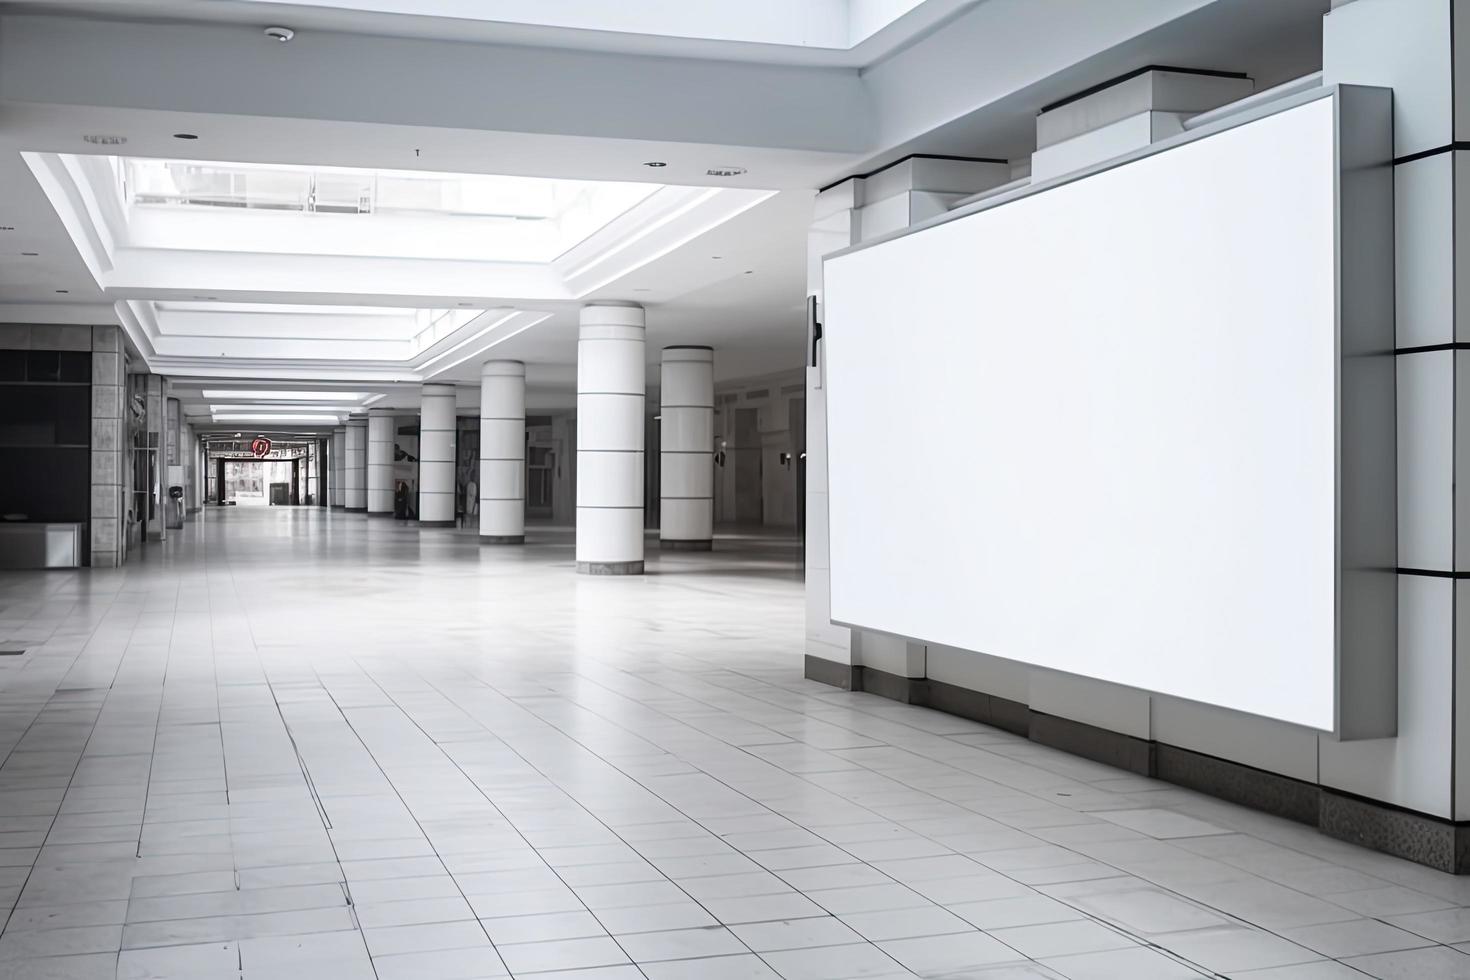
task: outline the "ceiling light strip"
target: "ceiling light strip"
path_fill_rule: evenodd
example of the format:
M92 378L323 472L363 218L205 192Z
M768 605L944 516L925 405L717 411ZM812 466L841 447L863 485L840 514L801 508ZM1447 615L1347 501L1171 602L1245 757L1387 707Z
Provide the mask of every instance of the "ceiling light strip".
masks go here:
M451 370L473 357L481 355L488 351L533 327L549 318L553 314L547 313L542 313L530 321L498 338L491 343L481 348L474 350L455 361L445 366L434 374L440 374Z

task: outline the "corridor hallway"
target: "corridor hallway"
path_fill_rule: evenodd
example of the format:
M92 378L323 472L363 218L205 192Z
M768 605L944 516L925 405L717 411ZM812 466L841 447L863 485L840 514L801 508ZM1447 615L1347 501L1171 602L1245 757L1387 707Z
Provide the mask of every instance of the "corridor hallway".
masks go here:
M576 576L569 532L533 528L527 547L481 547L474 534L307 508L212 509L119 570L0 574L0 711L0 979L178 978L182 980L462 980L506 976L589 980L1126 977L1470 977L1470 882L1324 837L1311 829L1070 756L965 720L801 679L804 599L796 541L751 535L717 540L715 553L651 554L646 577Z

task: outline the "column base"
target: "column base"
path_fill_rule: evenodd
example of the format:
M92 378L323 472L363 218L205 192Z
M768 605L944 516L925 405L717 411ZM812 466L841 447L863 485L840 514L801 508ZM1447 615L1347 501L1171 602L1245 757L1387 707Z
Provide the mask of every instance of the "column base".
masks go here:
M329 509L338 510L346 510L345 505L339 504L331 504Z
M453 528L457 526L455 520L421 520L417 521L421 528Z
M366 513L366 507L348 507L344 506L344 511L351 513Z
M478 537L481 545L521 545L525 543L525 535L485 535L483 534Z
M660 539L659 544L660 550L695 552L712 551L712 540Z
M620 562L588 562L578 561L576 569L578 574L606 576L644 575L644 560Z

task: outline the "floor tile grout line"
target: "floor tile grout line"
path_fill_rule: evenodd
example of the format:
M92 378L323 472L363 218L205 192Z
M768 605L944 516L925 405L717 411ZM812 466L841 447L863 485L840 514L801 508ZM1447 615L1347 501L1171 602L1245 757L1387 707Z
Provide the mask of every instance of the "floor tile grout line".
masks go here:
M89 730L88 736L79 752L66 786L58 803L57 810L50 822L37 852L37 856L19 890L15 901L11 906L11 913L20 906L20 900L24 897L25 889L34 873L36 863L38 863L59 818L66 796L69 792L95 734L105 705L107 695L104 695ZM11 919L7 917L6 928L7 930Z
M613 762L604 758L591 749L584 743L580 740L570 735L549 722L539 718L539 716L535 716L533 711L531 712L527 709L522 707L521 710L526 711L536 717L543 724L545 724L561 733L565 737L582 747L586 751L587 751L598 758L603 760L603 762L611 768L617 771L630 780L641 787L647 792L648 792L656 798L660 799L664 804L668 806L676 812L680 813L684 818L690 820L695 823L704 828L704 823L697 818L689 816L688 814L677 805L665 799L661 796L654 790L644 785L642 781L635 776L630 774L618 766ZM772 810L764 804L750 797L746 794L732 787L728 786L724 781L702 769L695 767L691 765L693 768L719 783L729 789L733 792L745 797L746 799L750 799L752 803L756 804L758 806L763 810L788 822L795 824L790 819L784 815ZM822 906L814 899L813 899L804 892L792 886L783 878L777 873L768 869L762 868L784 882L795 892L801 895L809 901L815 906L822 909L828 916L839 919L837 921L841 921L840 917L837 916L829 910ZM904 966L895 959L889 953L876 943L864 936L854 930L853 930L855 934L859 936L863 943L873 946L881 953L885 956L894 961L899 968L907 970L908 968ZM680 891L684 891L686 895L689 895L690 899L693 901L706 911L707 914L709 914L718 921L720 921L716 915L715 917L711 911L701 902L696 898L692 895L691 895L681 886L677 880L671 878L667 880L669 880L677 887L678 887ZM452 697L446 694L430 681L425 677L425 681L435 688L440 694L452 703L455 703ZM764 957L761 952L751 949L752 953L762 960L762 962L766 962L771 969L776 970L775 966L766 961ZM618 834L616 830L610 827L607 827L610 833L618 837L619 840L623 840L624 844L631 847L626 840L622 838L621 834ZM716 837L723 841L723 836L713 833L713 831L708 831L706 827L705 829ZM731 846L735 850L743 855L744 853L738 848L734 848L733 845L728 845L726 846ZM747 949L749 944L745 944L744 940L740 940L740 936L736 935L737 940L741 941L743 945L747 945ZM595 820L596 818L601 824L602 822L599 817L598 819L595 814L590 814ZM729 926L725 923L721 923L728 930L729 930ZM764 921L787 921L785 920L761 920ZM532 768L536 768L532 763L527 762L528 765L532 765ZM549 781L556 785L554 780L551 780L547 777ZM497 693L501 697L505 697L505 695ZM633 849L636 853L637 848L633 846ZM922 898L925 897L921 895L918 897ZM516 751L513 747L511 751ZM894 882L897 884L901 884L903 883ZM749 923L740 923L743 925ZM520 755L520 753L518 752L515 754ZM662 751L667 752L667 750L661 750ZM657 869L657 865L653 866ZM540 771L538 768L537 770L539 773ZM605 823L602 825L607 826ZM495 734L492 731L491 734ZM808 832L812 832L809 829ZM661 870L660 873L664 873ZM803 829L808 829L806 828L800 828ZM476 720L478 724L478 720L476 719ZM525 758L522 756L523 760ZM778 970L776 972L780 973ZM650 864L653 862L649 862ZM667 874L665 877L667 878ZM924 900L928 901L927 899Z
M690 621L692 608L716 610L708 596L732 595L735 589L722 590L719 586L732 579L720 573L714 589L701 590L693 599L684 595L694 591L683 587L683 583L667 581L663 597L674 596L675 605L640 610L607 609L620 641L605 650L568 650L555 648L576 638L575 630L517 628L512 643L519 643L522 648L493 652L488 637L479 646L459 638L474 631L446 623L444 636L421 633L426 621L422 610L410 609L407 619L389 620L397 623L396 635L410 632L404 627L419 625L421 638L429 640L423 647L423 666L430 669L446 662L462 667L468 656L501 657L499 662L508 664L511 698L502 701L518 717L524 713L525 723L516 723L510 730L509 742L546 765L546 772L555 774L556 783L525 774L528 786L535 785L533 799L521 806L515 799L511 803L517 820L530 820L528 827L544 827L541 808L561 805L561 800L592 806L625 829L631 840L645 836L650 828L633 826L633 822L653 819L679 820L669 826L674 837L695 834L723 853L744 853L776 865L817 861L826 855L815 849L808 853L793 851L790 855L726 849L717 836L705 837L706 828L689 818L681 820L676 809L660 813L661 798L632 782L624 787L615 771L626 765L660 793L671 793L670 799L681 799L718 827L716 808L699 805L700 784L694 774L710 779L709 792L719 792L710 773L725 773L735 785L744 786L751 799L770 800L770 804L753 811L749 820L728 820L721 827L735 839L742 830L760 831L795 824L801 828L809 821L832 825L836 814L824 817L820 800L815 806L804 804L802 787L820 787L819 793L843 808L841 819L863 821L862 813L845 810L856 799L884 820L879 826L914 842L941 836L953 845L935 850L949 851L964 846L980 846L1008 843L1010 847L1026 846L1027 839L1059 849L1081 848L1080 853L1085 861L1090 854L1106 855L1101 860L1129 877L1116 879L1116 888L1125 884L1162 895L1173 891L1158 881L1176 881L1185 892L1173 892L1200 910L1210 910L1228 922L1244 922L1192 896L1206 893L1210 898L1216 897L1210 888L1175 878L1167 868L1146 863L1151 857L1147 850L1129 851L1127 847L1090 843L1093 838L1108 838L1109 834L1050 832L1040 825L1071 822L1100 826L1096 810L1126 806L1125 799L1132 794L1138 799L1134 806L1162 808L1213 821L1238 834L1241 846L1196 849L1191 842L1157 838L1150 831L1148 841L1160 847L1156 853L1162 860L1174 860L1172 854L1193 862L1196 854L1207 862L1223 862L1214 866L1229 873L1228 878L1248 879L1255 886L1276 888L1285 902L1295 902L1289 893L1317 894L1309 888L1316 879L1294 877L1283 871L1280 880L1252 870L1253 867L1264 867L1247 859L1253 841L1259 841L1261 846L1282 849L1281 856L1290 859L1296 853L1323 870L1337 869L1340 874L1350 868L1358 881L1350 890L1331 882L1328 900L1336 903L1336 892L1376 887L1384 889L1383 895L1373 894L1354 904L1370 903L1367 912L1350 910L1363 920L1360 925L1386 921L1383 917L1415 912L1421 903L1431 909L1467 906L1470 893L1452 892L1446 885L1423 877L1415 868L1394 864L1357 860L1332 848L1312 848L1302 834L1263 818L1251 822L1233 819L1233 814L1198 805L1177 790L1172 795L1157 795L1120 783L1118 788L1089 791L1087 801L1066 801L1063 806L1077 815L1070 821L1059 811L1057 820L1005 815L1003 820L1017 832L1011 842L986 841L983 832L988 827L1001 834L1002 830L993 823L977 822L973 827L963 826L968 814L993 821L992 809L1007 813L1029 805L1025 798L1041 799L1035 806L1046 806L1052 797L1038 798L1036 792L1050 792L1051 783L1106 787L1107 781L1086 770L1062 765L1062 757L1017 750L1012 745L985 745L983 737L966 746L967 738L928 712L883 704L870 697L829 693L828 697L817 697L810 694L813 685L800 680L800 668L774 663L771 652L773 642L788 656L790 644L783 643L789 619L779 609L773 628L742 629L739 624L723 628L721 614L710 620L707 628L695 628ZM323 639L315 635L321 627L314 628L312 637L282 634L281 627L295 630L305 610L297 611L289 604L266 611L273 588L277 594L279 585L265 585L276 580L284 569L275 558L262 562L265 551L244 539L228 539L242 546L231 549L243 584L249 586L251 600L265 599L249 615L256 628L264 626L269 633L258 634L271 641L257 651L271 663L272 677L277 675L277 660L284 664L286 656L313 656L311 644ZM462 771L475 773L496 793L501 784L497 766L503 765L506 773L521 773L523 770L502 750L474 749L471 744L488 745L478 731L458 732L458 723L450 721L448 729L439 726L449 716L430 695L402 682L400 677L384 675L386 685L403 694L406 709L422 720L420 731L435 733L446 740L442 748L464 762ZM112 664L118 656L115 682L131 697L157 684L156 651L119 651L112 622L88 616L84 631L106 639L81 659L75 651L52 658L39 678L31 674L29 691L38 692L37 678L50 687L57 659L69 666L78 664L73 675L84 680L74 682L86 687L85 678L102 672L87 669L87 659ZM90 767L111 761L98 757L94 747L120 731L118 724L129 726L128 737L138 748L143 748L133 736L142 734L132 722L142 721L146 725L146 710L126 718L118 714L119 697L104 696L103 714L94 720L93 755L83 757L83 768L75 774L75 782L63 805L73 810L90 812L99 808L89 803L78 808L72 802L77 796L113 795L95 779ZM424 814L425 825L437 835L448 835L446 847L459 846L461 830L442 820L433 804L435 785L443 788L444 782L417 786L410 772L399 765L390 745L380 739L377 724L380 718L386 726L390 715L353 712L354 717L361 717L371 744L380 747L395 778L408 778L404 790ZM159 623L155 604L158 587L149 585L150 568L136 569L120 599L99 587L96 598L101 601L114 600L111 617L127 623L130 614L139 640L145 638L153 645L165 623ZM20 706L28 727L35 719L29 712L50 703L51 709L41 718L41 725L62 721L68 730L66 740L74 747L79 736L77 721L86 722L85 712L95 705L100 690L68 695L68 713L80 708L82 715L64 718L57 714L58 694L43 695L38 703L33 697L11 699ZM27 890L33 897L27 900L25 921L15 926L29 931L38 925L37 898L54 901L50 896L67 896L60 899L64 903L84 897L75 892L74 882L32 881ZM48 836L46 851L52 855L51 861L34 866L37 874L55 861L70 861L78 854L81 860L102 853L90 847L68 850L64 841L73 839L73 818L55 819L55 831ZM233 644L216 658L217 669L213 678L217 704L220 699L237 700L230 692L217 690L226 672L231 683L258 683L259 678L237 675L237 668L246 668L245 658L235 659L235 652L245 652ZM485 728L501 731L501 724L490 708L503 698L495 690L499 680L476 688L492 698L464 692L465 703ZM562 765L561 758L581 758L581 752L567 738L566 731L585 731L583 746L595 745L611 754L606 759L594 753L586 756L587 775L595 780L585 784L575 770ZM1266 911L1255 896L1269 896L1269 892L1248 889L1219 895L1221 902L1257 918ZM54 608L29 601L27 615L36 621L28 623L11 615L9 622L48 632L67 628L54 622ZM453 555L454 608L469 593L462 586L476 579L475 562ZM1266 915L1261 920L1275 924L1270 928L1245 923L1242 939L1268 941L1272 931L1294 932L1287 917ZM402 570L381 565L368 572L369 591L374 602L390 587L386 579ZM926 887L920 878L949 869L937 864L932 870L919 863L892 865L895 873L914 880L917 887ZM204 710L204 704L195 705L186 689L196 678L190 673L182 687L163 701L192 712ZM878 732L871 752L849 749L842 732ZM761 588L758 579L742 580L741 594L762 597L784 595L781 585ZM674 873L699 875L718 868L719 862L734 863L733 860L717 859L708 866L692 862L668 865ZM824 839L811 833L804 841L752 837L741 847L767 848L774 842L817 845ZM554 833L547 838L551 845L559 842L559 837L582 838L591 843L597 830L579 820L573 820L578 832ZM286 546L304 554L301 546L309 544L310 556L334 558L320 536ZM624 712L620 705L625 703L642 710L645 700L652 700L655 708L673 715L667 726L656 720L658 715ZM883 864L912 850L906 847L873 847L864 851ZM623 744L617 730L607 720L624 717L631 757L609 746ZM1108 890L1106 881L1101 888L1059 887L1058 890L1039 883L1044 895L1059 890L1069 896ZM313 729L302 742L302 750L320 761L325 743L319 744ZM816 873L805 879L810 887L847 883L840 876ZM496 644L503 645L497 616L479 615L481 633L489 626ZM282 707L294 719L298 717L295 691L281 689ZM230 740L231 756L238 761L240 752L252 753L248 736ZM28 802L23 811L36 811L43 819L55 804L43 800L49 790L34 797L42 800L40 807ZM155 779L161 770L174 773L168 760L169 740L164 738L165 758L151 762ZM339 599L353 591L352 579L335 576L338 586L331 593ZM396 549L412 535L378 535L378 548L388 541L388 547ZM568 860L597 862L608 859L605 854L568 852ZM245 613L229 610L229 621L215 630L215 636L224 636L220 629L238 626ZM433 779L458 782L449 768L434 765ZM779 745L749 744L765 737L760 733L774 727ZM991 804L981 797L993 785L995 793L1006 793L1006 801ZM426 548L422 562L413 558L414 572L421 563L426 575L435 571ZM598 790L596 779L607 779L617 792L607 797ZM535 685L521 692L521 681L532 681L545 674L550 687ZM687 781L657 778L658 773L690 772ZM335 672L329 673L327 682L346 691L350 680L340 680ZM1009 872L1041 882L1061 875ZM569 603L547 591L553 607L566 612ZM1039 956L1061 955L1048 942L1037 947ZM1410 921L1409 930L1436 932L1428 919L1422 925ZM284 761L284 745L272 746L269 759ZM664 690L671 692L666 698L654 693L649 677L662 683ZM761 884L769 882L771 887L783 887L777 879L785 870L772 872ZM189 627L176 617L175 634L179 643ZM316 823L308 818L303 807L290 825ZM650 853L677 855L683 848L649 848ZM977 756L1001 760L995 769L976 762ZM841 833L834 828L837 838L870 836L850 830ZM28 769L42 758L28 754L21 757ZM602 878L594 869L572 877L579 881L581 878ZM838 768L852 775L833 773L830 776L815 771L824 768ZM430 598L430 608L439 608L448 594ZM1439 947L1435 940L1425 938L1425 954ZM482 579L481 586L504 581L499 575ZM811 731L804 731L784 718L800 723L804 717ZM594 618L604 610L575 610L584 619L590 611ZM750 760L745 766L731 750L738 749ZM67 634L59 646L72 646L75 635ZM923 768L904 768L904 759L911 759ZM680 638L694 646L683 648L669 640ZM727 729L725 719L741 723L741 728ZM35 742L20 747L22 751L46 746ZM5 784L29 788L30 779ZM973 840L949 836L974 831ZM474 622L476 610L469 610L466 622ZM353 701L356 691L343 698L344 705ZM689 850L707 851L709 847L694 847L691 838ZM1155 947L1161 953L1173 957L1167 947ZM539 672L528 656L535 651ZM1160 936L1161 941L1176 945L1170 936ZM909 806L905 796L919 801L919 805ZM492 764L482 768L481 753ZM68 605L83 601L74 596L66 601ZM1427 901L1407 889L1413 889L1430 898ZM1399 937L1405 941L1418 942L1412 935ZM393 724L400 737L409 733ZM343 542L350 553L356 542ZM733 656L733 662L720 662L719 658ZM374 650L380 643L369 640L369 648ZM308 860L306 851L293 860ZM693 755L686 754L683 744L688 743ZM366 598L358 582L359 600ZM131 767L143 761L135 757L129 764ZM475 810L479 805L474 800L466 801ZM1039 858L1025 863L1047 864ZM1072 898L1052 899L1067 904ZM68 667L62 666L59 675L66 675ZM546 832L535 830L539 841ZM779 807L783 821L771 807ZM274 548L277 542L259 541ZM742 805L729 808L744 813ZM251 827L241 827L242 833L250 833ZM330 662L322 652L321 664ZM637 642L622 642L624 635ZM869 744L867 739L856 739L860 744ZM639 860L631 851L628 860ZM1401 900L1394 892L1405 891ZM1015 861L1000 861L1002 864L1014 865ZM467 851L474 841L465 841ZM165 565L173 564L165 554ZM165 574L176 570L165 566ZM280 676L290 673L284 666ZM643 750L657 754L642 756ZM112 804L101 809L116 810ZM217 600L227 594L220 590ZM1076 913L1086 919L1088 912ZM642 657L643 668L635 660ZM171 673L167 683L175 683ZM188 571L181 572L187 582ZM247 765L253 779L254 769ZM542 660L542 655L549 655L549 660Z
M444 756L464 777L469 784L475 787L476 791L492 806L505 822L507 826L513 829L516 833L537 856L540 859L547 869L551 871L573 895L577 898L578 902L582 904L585 911L598 923L599 927L603 928L604 932L614 943L633 966L637 969L639 973L644 975L646 980L646 975L639 965L628 955L627 951L612 932L606 928L601 919L593 909L587 905L580 895L577 895L576 891L562 876L559 870L545 861L545 858L541 856L540 851L516 826L514 822L508 817L500 807L480 785L464 771L459 762L442 749L439 743L428 734L411 714L404 709L393 696L379 683L377 679L360 664L357 664L358 670L392 702L397 710L419 731L424 735L440 754ZM492 947L496 949L497 955L502 957L504 963L503 956L499 951L499 947L489 935L488 930L484 927L483 923L478 915L476 915L476 920L480 925ZM465 898L466 904L470 906L472 912L474 911L473 906L469 901L468 896L464 894L456 879L456 888L460 890L461 896ZM454 874L444 865L446 873L453 880L455 880ZM391 780L385 772L384 776L391 784ZM328 691L328 696L333 698L335 704L335 698ZM437 848L435 849L436 859L438 856ZM535 769L528 761L527 765ZM508 964L506 964L508 973L510 973ZM347 722L351 727L351 721ZM415 822L418 823L417 819L415 816ZM429 846L433 847L432 841ZM369 753L371 756L371 750L369 749ZM405 802L405 806L407 809L407 803ZM425 835L426 840L429 838ZM442 866L443 861L440 859ZM421 825L420 829L422 833Z
M881 770L873 769L861 762L855 762L854 764L859 766L866 770L908 786L915 791L929 795L922 787L915 787L910 784L902 783L902 780L888 772ZM962 773L979 778L986 779L990 781L996 781L990 778L950 764L950 762L946 760L931 759L927 761L933 764L947 767L957 772ZM1020 787L1007 786L1005 783L999 784L1014 792L1022 793L1032 797L1040 803L1056 806L1057 804L1038 796L1027 789ZM1272 882L1282 887L1294 891L1311 898L1316 898L1319 900L1326 901L1330 904L1336 904L1331 902L1329 898L1323 898L1319 896L1293 888L1289 885L1282 884L1278 882ZM1267 841L1275 846L1311 857L1317 860L1322 860L1320 857L1285 845L1277 844L1273 841ZM982 748L976 747L977 750L996 757L1003 761L1012 762L1017 761L1005 756L1001 756L996 753L990 753ZM922 729L914 729L920 733L934 737L952 741L954 736L939 735L932 733L923 732ZM876 718L881 721L897 724L903 724L900 722L891 722L891 720L880 715L869 712L860 712ZM1056 772L1043 766L1029 762L1023 762L1022 765L1026 765L1049 772ZM916 754L912 750L902 746L896 746L891 743L886 743L890 748L895 748L910 754ZM1254 836L1245 831L1232 828L1226 828L1230 833L1241 834L1245 834L1248 836ZM766 686L775 686L762 679L752 677L751 680ZM1137 877L1132 872L1126 871L1126 869L1119 868L1115 865L1108 865L1126 874ZM1065 846L1039 838L1037 838L1041 843L1048 844L1055 846ZM1073 852L1079 854L1079 856L1085 860L1097 860L1079 852ZM1387 879L1378 879L1384 882L1384 886L1388 886L1396 884ZM984 726L993 730L998 733L1004 733L1004 730L994 728L994 726ZM1111 812L1109 811L1075 811L1080 814L1094 812ZM1149 837L1149 839L1163 842L1167 842L1167 839ZM1063 773L1054 773L1062 778L1072 778ZM772 704L777 707L782 707L772 702L762 702ZM1180 897L1193 901L1186 896L1181 895ZM1186 816L1191 816L1186 812L1180 811ZM1169 789L1177 789L1180 787L1174 787L1170 786ZM1087 781L1076 780L1085 784ZM942 798L936 797L933 799L942 800ZM1118 809L1129 809L1126 807L1121 807ZM857 710L861 711L861 709L854 708L853 710ZM1230 863L1227 861L1222 861L1222 863ZM844 730L853 731L850 728ZM1371 874L1366 877L1374 877ZM979 814L982 816L988 816L984 814ZM1369 918L1366 915L1362 918ZM741 674L741 676L750 676ZM815 699L820 701L824 699ZM859 734L854 731L853 734ZM951 801L942 801L947 803ZM953 804L962 806L962 804ZM915 830L914 833L920 833ZM800 776L801 774L793 774ZM1201 819L1197 817L1193 819ZM1171 889L1171 893L1177 894L1179 893L1173 893Z
M0 938L5 935L24 895L48 841L65 806L65 801L86 754L106 706L106 702L111 692L111 683L102 694L87 737L79 752L66 786L57 801L55 810L35 856L14 900L5 911L5 921L0 926ZM58 684L16 742L0 761L0 771L9 762L39 720L51 706L60 690L60 684L86 653L86 647L92 640L108 614L116 604L123 591L120 587L107 604L94 627L66 670L58 680ZM140 610L129 629L129 641L124 648L124 654L119 656L119 666L137 626L137 619L142 615ZM126 582L126 572L121 583Z
M433 841L425 831L419 818L405 799L398 787L384 769L371 748L363 738L334 695L313 666L313 672L317 679L317 684L330 701L340 717L369 758L415 824L445 873L454 883L457 891L472 914L474 909L459 883L444 861ZM502 954L489 935L482 922L477 917L474 919L509 977L512 973ZM369 957L373 956L369 947ZM374 970L376 975L376 966L374 962Z
M1080 908L1071 902L1045 894L1039 891L1033 886L1017 880L1008 874L1003 870L991 868L977 861L977 866L1015 882L1017 884L1027 888L1039 896L1050 898L1075 910L1087 920L1095 923L1104 928L1117 932L1142 946L1153 948L1164 953L1172 958L1185 963L1194 969L1198 969L1203 971L1210 975L1214 975L1210 971L1164 948L1158 946L1151 940L1143 936L1135 934L1120 926L1107 920L1099 918L1084 909ZM918 897L922 898L929 904L942 909L948 910L944 905L929 899L906 883L894 878L886 872L865 860L854 855L840 844L822 836L818 830L797 825L783 814L772 810L760 801L750 797L742 791L728 784L718 776L704 769L698 767L694 767L700 772L724 786L732 792L744 796L752 802L784 820L786 820L801 829L820 838L830 845L854 858L854 861L868 867L887 878L895 884L914 892ZM919 831L912 830L902 824L885 817L880 814L861 804L852 803L856 806L867 811L877 817L883 822L894 823L898 826L902 826L907 832L924 839L944 848L954 855L967 858L970 856L962 852L955 851L948 846ZM1150 883L1174 896L1186 901L1192 902L1209 908L1230 920L1245 926L1251 929L1261 929L1267 932L1272 931L1242 920L1235 916L1229 913L1206 905L1202 902L1198 902L1184 895L1182 895L1155 882ZM704 737L719 741L715 737L690 726L682 719L650 707L639 702L633 701L641 708L662 716L677 723L682 724ZM780 767L748 751L747 747L725 742L720 743L730 749L742 752L767 765L772 765L779 769ZM632 701L631 697L613 689L609 688L602 684L595 678L588 677L585 675L578 675L583 679L595 684L612 695ZM689 695L684 693L649 680L635 677L635 679L652 686L661 688L689 700L693 700ZM596 715L604 721L617 727L625 727L616 720L600 714L593 709L589 708L569 699L570 703L579 704L579 707ZM550 722L546 722L543 718L543 723L549 725L559 731L566 737L570 738L585 749L599 758L604 758L579 740L563 731ZM790 772L789 770L781 770L797 780L808 783L821 789L825 792L830 792L829 790L804 778L804 774ZM1063 845L1059 845L1039 838L1035 838L1026 831L1019 828L1013 828L1034 838L1038 843L1038 845L1046 845L1062 847L1067 850L1072 850ZM915 792L921 793L937 802L949 804L949 802L937 797L933 797L922 789L915 789ZM1107 865L1120 872L1120 876L1138 877L1137 875L1112 865ZM861 763L855 763L866 771L890 778L884 773L869 768ZM1073 852L1082 860L1097 860L1079 852ZM774 871L770 869L765 869L784 881L786 880L778 871ZM904 751L909 751L899 746L894 746L889 743L879 743L887 747L894 748L899 748ZM624 775L638 783L640 786L643 785L637 778L624 772ZM976 774L954 767L949 767L968 775L975 776ZM615 764L609 760L603 759L605 763L622 772ZM987 935L991 935L988 931L975 927L977 931ZM665 800L666 803L677 810L678 808L673 804ZM942 765L947 765L940 760L930 760L937 762ZM654 790L645 788L656 796L658 795ZM1027 957L1018 950L1017 952L1028 960L1032 958ZM976 814L987 819L992 819L983 814ZM820 907L819 903L807 896L809 900L811 900ZM722 709L716 709L723 713L730 714ZM772 729L767 729L778 734L782 734ZM1039 802L1046 802L1038 797L1037 798ZM800 893L805 894L798 889L796 890ZM1271 934L1280 936L1273 932ZM1035 795L1029 793L1025 795ZM1009 790L1014 788L1007 787ZM841 916L835 916L840 919ZM474 678L478 681L478 677ZM699 822L696 818L695 822ZM1285 939L1287 937L1279 937ZM829 914L834 914L829 911ZM476 675L469 675L473 677Z
M351 917L375 978L379 975L353 900L345 871L322 804L317 798L294 735L282 709L279 698L260 652L259 643L250 617L248 604L240 603L241 613L244 617L253 655L264 683L292 748L309 790L317 807L319 819L324 823L323 830L336 864ZM227 562L232 592L239 598L239 590L232 562ZM234 858L237 882L240 876L238 858ZM221 739L223 745L223 721L221 717ZM232 855L234 833L231 828ZM243 970L243 949L241 959Z
M167 681L173 653L172 630L171 625L169 649L165 655L164 670L159 684L158 703L149 758L149 765L145 781L144 802L139 827L139 833L135 857L141 858L143 834L148 822L148 808L151 797L153 771L157 756L158 738L167 697ZM173 620L177 622L179 593L182 589L182 581L176 584Z

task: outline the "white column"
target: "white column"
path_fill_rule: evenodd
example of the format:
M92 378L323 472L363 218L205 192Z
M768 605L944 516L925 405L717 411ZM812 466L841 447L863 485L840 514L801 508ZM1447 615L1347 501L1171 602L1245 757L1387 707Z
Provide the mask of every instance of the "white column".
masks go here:
M363 419L350 419L346 424L344 433L343 474L344 502L345 510L352 512L362 512L366 510L366 449L367 421Z
M522 544L525 539L525 366L519 361L496 360L485 363L481 371L479 494L479 536L481 544Z
M333 429L330 444L331 483L330 492L330 505L335 508L342 508L346 505L345 492L345 470L346 426Z
M660 379L660 547L669 550L711 550L713 523L713 464L714 396L713 349L701 346L674 346L663 349Z
M370 409L367 427L366 508L369 516L392 516L394 512L394 495L393 464L395 440L395 424L394 411L390 409Z
M592 305L581 310L578 355L576 560L578 573L600 575L642 574L644 570L643 521L646 368L645 363L645 312L640 306L630 305Z
M419 459L419 523L421 527L455 527L455 477L457 416L455 387L451 384L423 384L421 398Z

